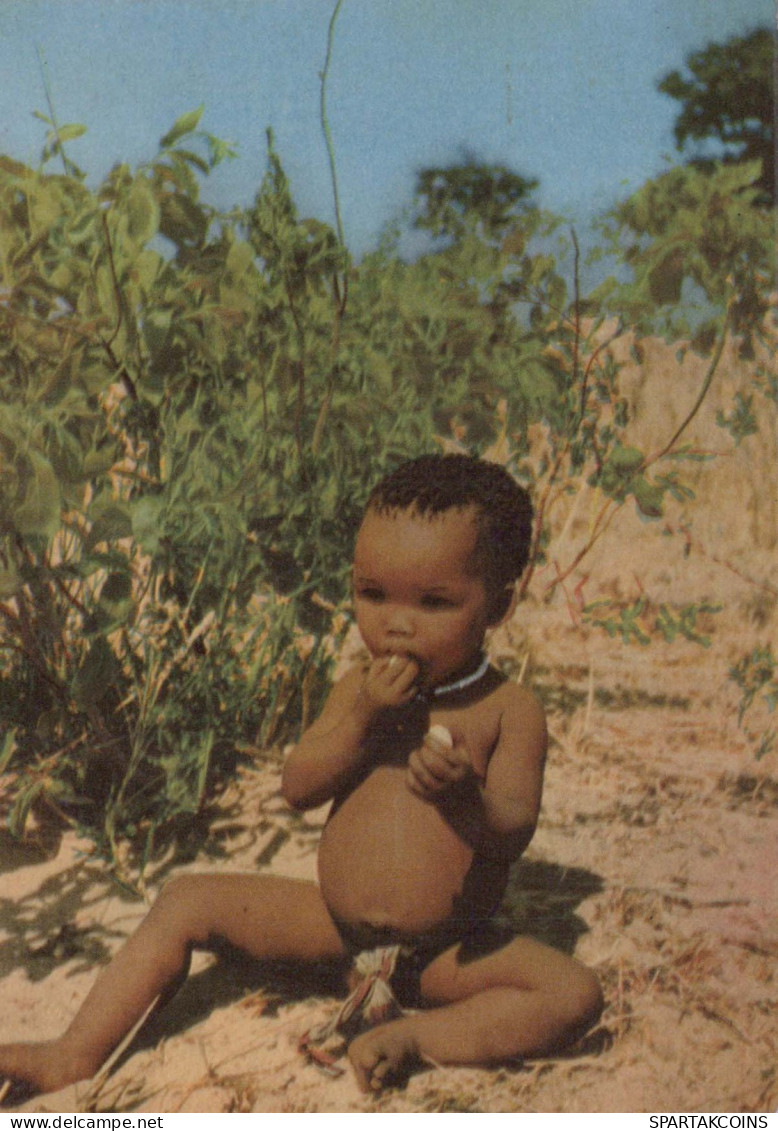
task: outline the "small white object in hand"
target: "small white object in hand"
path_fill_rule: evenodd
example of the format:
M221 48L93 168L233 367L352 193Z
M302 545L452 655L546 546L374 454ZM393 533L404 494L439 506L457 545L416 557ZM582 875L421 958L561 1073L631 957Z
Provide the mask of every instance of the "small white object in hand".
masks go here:
M453 748L453 740L451 734L447 728L440 724L435 724L429 729L428 736L438 741L442 744L449 748Z

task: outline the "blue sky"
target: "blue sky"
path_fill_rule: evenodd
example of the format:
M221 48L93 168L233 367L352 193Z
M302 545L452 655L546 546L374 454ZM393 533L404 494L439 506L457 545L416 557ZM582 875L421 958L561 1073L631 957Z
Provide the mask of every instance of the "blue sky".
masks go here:
M584 221L659 172L674 152L673 125L678 105L655 89L659 77L682 65L687 52L773 22L773 0L344 0L338 21L327 94L329 117L336 151L346 240L357 255L374 245L383 227L410 201L415 173L421 166L456 162L466 152L538 178L543 206ZM134 164L153 156L159 138L180 114L205 103L202 128L236 143L240 156L212 174L203 198L220 207L250 204L265 168L265 130L271 125L301 213L332 222L333 214L327 157L319 122L319 83L334 0L0 0L0 151L36 164L46 129L32 114L47 109L38 51L43 57L59 122L84 122L89 132L70 145L70 154L95 184L118 159Z

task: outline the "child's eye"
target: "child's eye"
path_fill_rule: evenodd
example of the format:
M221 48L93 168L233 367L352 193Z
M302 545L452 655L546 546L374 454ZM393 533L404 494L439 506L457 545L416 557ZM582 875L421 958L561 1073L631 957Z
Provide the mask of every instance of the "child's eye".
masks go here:
M453 603L450 599L439 595L425 595L421 601L422 607L429 609L442 609L451 608Z
M384 595L383 591L375 587L363 587L357 589L357 596L365 600L373 602L379 602L384 599Z

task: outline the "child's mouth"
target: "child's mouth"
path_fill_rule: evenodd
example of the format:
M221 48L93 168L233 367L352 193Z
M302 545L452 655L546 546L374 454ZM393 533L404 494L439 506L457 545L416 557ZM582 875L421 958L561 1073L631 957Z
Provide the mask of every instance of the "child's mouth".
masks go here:
M402 660L408 660L414 663L417 668L417 674L413 684L420 690L423 688L425 681L425 666L420 658L416 655L406 652L391 652L390 657L396 657Z

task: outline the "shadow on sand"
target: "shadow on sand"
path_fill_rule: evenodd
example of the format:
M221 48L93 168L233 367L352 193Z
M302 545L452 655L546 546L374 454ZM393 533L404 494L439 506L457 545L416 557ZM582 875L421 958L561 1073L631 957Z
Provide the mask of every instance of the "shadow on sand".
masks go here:
M586 898L603 890L604 884L602 877L585 869L566 867L540 860L523 859L513 867L502 908L516 933L527 934L565 953L572 954L580 936L588 931L588 926L576 913L576 909Z

